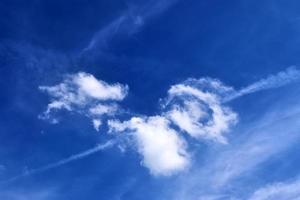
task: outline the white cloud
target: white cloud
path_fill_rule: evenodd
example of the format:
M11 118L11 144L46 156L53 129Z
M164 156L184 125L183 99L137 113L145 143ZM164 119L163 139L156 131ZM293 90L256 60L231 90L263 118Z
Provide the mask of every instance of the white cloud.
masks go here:
M105 114L109 115L113 115L118 109L118 105L112 102L123 100L127 94L128 86L122 85L118 83L116 84L109 84L103 81L96 79L93 75L83 72L76 73L78 74L67 75L63 82L57 85L51 86L39 86L40 90L48 93L51 97L51 101L48 105L47 109L41 117L47 119L51 119L51 112L59 110L75 111L90 117L93 118L96 116L98 117ZM57 119L53 118L52 121L57 122Z
M95 105L95 106L90 108L89 110L90 114L98 116L97 115L109 114L108 115L115 113L118 109L118 106L115 104L106 105L102 104L97 104L99 105Z
M119 84L115 84L111 85L103 81L99 80L98 80L92 75L87 73L81 72L78 73L78 74L72 77L73 81L78 87L78 93L79 97L89 97L100 100L122 100L127 94L127 87Z
M237 114L228 107L224 105L224 103L245 95L259 91L278 87L300 80L300 71L295 67L290 67L284 71L280 72L275 75L271 75L266 78L252 84L238 91L231 87L225 85L217 79L206 78L196 79L189 79L182 83L171 86L168 92L168 97L164 106L168 108L165 115L183 131L195 138L201 138L212 139L224 143L228 142L224 136L224 133L228 132L233 125L237 122Z
M299 131L300 126L299 121L300 116L299 95L290 97L296 100L296 104L291 104L291 100L276 99L280 102L280 106L269 105L270 107L265 115L248 123L240 125L233 133L234 136L229 145L218 148L214 147L205 152L206 158L200 160L201 165L194 165L189 172L177 183L179 184L174 195L177 199L198 199L203 196L203 200L208 195L217 196L221 197L216 199L242 199L238 197L244 197L249 194L250 189L255 190L255 184L248 183L254 179L260 181L261 169L265 169L266 164L273 159L282 158L288 155L285 153L295 149L299 143L300 136ZM277 170L280 166L273 168ZM196 159L193 163L197 163ZM259 111L262 116L262 111ZM279 198L273 198L282 200Z
M165 107L170 107L166 114L167 117L181 129L193 137L198 139L200 138L213 139L222 143L227 143L226 138L222 135L229 131L230 127L237 122L237 114L227 107L221 104L221 100L224 95L233 90L233 89L224 85L220 82L214 79L207 78L203 78L198 80L194 79L190 79L181 84L173 85L168 92L168 96Z
M142 164L150 170L153 175L170 175L188 168L190 161L190 156L187 151L187 144L180 134L185 133L196 139L208 139L223 143L227 143L226 137L224 136L237 121L237 114L224 104L229 101L229 97L233 97L232 99L260 90L277 87L291 82L298 79L299 73L296 69L292 68L273 76L269 77L251 85L237 92L231 87L225 85L216 79L207 78L195 79L188 79L182 83L171 86L165 99L163 105L161 112L155 116L132 117L127 121L121 122L117 120L109 120L108 125L110 131L131 133L129 139L133 138L137 145L137 149L143 158ZM91 118L93 123L94 128L98 131L102 123L101 115L111 116L118 112L119 108L116 102L121 100L127 95L128 87L120 84L109 84L102 81L98 80L92 75L81 72L80 73L67 76L63 82L57 85L49 87L40 87L40 89L47 92L52 98L44 114L47 118L53 110L57 110L64 109L70 111L75 111L85 115ZM276 143L272 140L269 140L269 135L261 134L259 136L251 137L242 144L223 153L213 163L215 169L219 169L220 173L214 172L210 179L213 184L221 186L230 180L248 171L274 154L274 147L278 145L278 149L284 149L286 144Z
M97 119L93 119L93 121L92 119L93 125L96 131L99 131L99 129L102 123L101 120Z
M143 117L145 118L135 117L131 118L131 120L122 123L115 121L109 121L109 125L113 131L125 131L126 129L130 132L137 143L138 152L143 156L143 160L142 164L146 167L150 169L151 173L155 175L170 175L180 171L184 170L188 167L189 163L189 156L186 150L186 145L184 140L178 135L176 131L169 127L169 122L166 118L159 116L155 116L151 117Z
M198 79L189 79L181 84L173 85L168 92L168 96L165 100L161 114L156 116L133 117L128 121L123 122L115 121L107 121L111 131L120 132L126 131L131 133L137 143L138 152L143 156L143 165L150 169L151 173L155 175L169 175L183 170L189 167L190 159L190 155L186 152L187 145L184 139L180 137L181 131L185 131L194 138L213 139L222 143L226 143L226 138L222 135L229 130L230 126L236 122L237 116L233 111L221 104L221 98L233 89L224 85L218 80L208 78ZM170 126L175 124L181 129L178 132Z
M281 200L300 200L300 180L295 180L297 181L286 183L275 183L264 187L259 189L256 191L254 193L249 199L250 200L272 200L276 199Z

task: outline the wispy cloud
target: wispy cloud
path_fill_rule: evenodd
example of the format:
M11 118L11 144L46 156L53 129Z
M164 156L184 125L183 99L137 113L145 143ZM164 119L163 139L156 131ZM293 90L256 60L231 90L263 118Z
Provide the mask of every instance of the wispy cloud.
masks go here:
M246 134L250 136L246 138L245 137L244 141L234 145L228 151L224 151L218 158L215 163L216 167L216 172L214 176L214 184L221 187L230 181L246 173L255 169L259 165L278 153L292 146L294 142L300 138L298 131L299 126L294 125L298 122L297 118L300 114L298 113L288 117L287 116L270 119L272 121L266 125L264 119L256 125L257 127L252 129L250 134ZM287 131L286 132L286 127L294 126ZM277 113L283 115L282 111Z
M267 113L256 121L249 124L243 124L231 134L235 135L230 144L223 148L219 148L206 152L208 158L204 162L200 162L202 166L196 165L190 170L190 175L186 175L180 179L179 184L174 195L180 199L204 199L208 196L218 200L229 199L244 199L245 195L252 189L256 190L255 185L247 185L247 178L255 176L255 174L263 164L267 162L275 156L285 152L299 143L300 136L299 131L299 119L300 115L299 102L293 105L285 104L279 108L272 105L272 110ZM276 200L281 198L272 198ZM238 193L241 189L242 193Z
M202 78L200 79L190 79L180 84L173 85L169 90L166 102L163 106L167 107L166 116L183 131L195 138L200 139L211 139L223 143L227 143L226 138L222 135L229 131L230 127L237 122L237 114L228 107L221 103L222 97L233 89L227 86L226 86L216 79L206 78Z
M3 191L0 190L0 198L4 200L29 200L27 199L34 200L52 200L57 198L57 196L58 192L55 189L51 188L47 189L43 189L39 188L40 189L25 189L27 190L14 189Z
M237 200L246 199L247 195L252 191L258 190L252 195L251 200L256 199L264 200L275 199L290 199L283 196L292 197L297 194L294 190L298 185L294 183L280 187L276 184L272 187L268 187L257 190L253 185L248 185L247 179L254 176L261 166L270 161L273 157L285 152L296 145L300 139L299 128L299 121L300 111L298 101L291 104L290 99L299 99L299 96L283 96L282 99L276 99L281 102L279 108L275 103L270 105L268 112L262 113L260 118L249 124L240 124L231 133L232 136L229 145L221 147L215 147L206 152L206 159L198 162L194 160L194 164L188 175L186 174L178 180L179 186L174 188L174 199L197 199L201 200L212 199L216 200L233 199ZM293 68L269 77L257 83L251 84L253 88L258 89L238 96L234 98L242 97L243 95L262 90L274 88L297 81L300 77L298 77L299 70ZM225 98L231 93L236 91L232 88L223 93Z
M109 42L117 36L130 36L135 33L142 28L147 21L159 15L175 4L179 0L151 0L139 5L128 5L128 10L121 15L113 21L103 28L102 28L97 32L95 34L87 46L83 49L83 53L89 51L96 49L100 50L100 49L108 46Z
M279 182L271 184L268 185L255 191L253 195L248 199L250 200L272 200L276 199L285 200L299 200L300 198L300 181L299 179L292 182Z
M101 80L96 79L93 75L82 72L76 73L78 74L67 75L63 82L53 86L40 86L39 89L49 94L51 98L51 102L48 104L47 109L40 117L44 119L49 119L53 122L57 122L57 118L53 118L51 114L55 111L61 110L74 111L85 115L95 120L100 120L101 116L106 115L112 115L117 112L118 108L117 104L114 102L123 100L127 94L128 90L128 86L117 83L115 84L109 84ZM96 129L99 129L99 122Z
M60 160L60 161L45 165L45 166L35 169L28 170L24 173L20 175L13 177L5 181L1 181L0 184L5 184L16 181L17 180L21 178L44 172L49 170L57 168L75 161L82 159L86 157L113 146L114 145L114 141L108 141L103 144L100 144L95 147L82 152L71 156L67 158Z
M282 71L274 75L271 75L264 79L262 79L250 85L239 90L234 92L224 99L224 101L230 101L232 100L248 94L254 93L260 91L269 89L276 88L295 82L300 80L300 71L298 68L294 67L290 67L283 71Z

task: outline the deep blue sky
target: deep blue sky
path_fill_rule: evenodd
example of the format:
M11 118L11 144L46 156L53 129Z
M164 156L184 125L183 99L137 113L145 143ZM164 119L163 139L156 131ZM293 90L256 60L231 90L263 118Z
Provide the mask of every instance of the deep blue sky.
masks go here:
M227 103L238 115L238 121L227 134L229 144L225 145L203 140L195 141L187 137L188 141L192 140L193 163L189 170L172 176L153 176L148 169L141 165L141 156L130 148L122 154L116 146L60 167L36 174L23 177L12 182L5 182L11 178L85 150L114 137L104 131L96 132L93 128L90 119L80 113L63 111L58 114L61 123L53 124L37 117L45 111L50 98L37 88L42 85L55 85L61 82L66 74L73 74L81 71L92 74L98 79L110 83L126 84L129 88L128 96L119 104L133 115L156 115L160 113L159 100L165 97L170 86L191 78L213 77L238 90L293 66L300 66L300 2L296 0L198 0L180 0L144 1L132 0L88 1L34 0L28 1L0 0L0 181L5 181L0 186L0 199L15 200L51 200L148 199L192 199L249 199L260 188L280 182L287 185L292 182L300 187L299 170L300 163L299 150L299 103L300 97L299 82L243 96ZM233 177L222 187L215 187L228 168L225 167L234 166L229 170ZM299 194L281 194L274 199L295 199ZM218 163L225 159L229 166L210 165L210 163ZM260 149L257 154L246 152L256 146ZM116 25L116 21L123 17L123 21ZM119 119L129 117L123 114ZM212 180L208 177L219 177Z

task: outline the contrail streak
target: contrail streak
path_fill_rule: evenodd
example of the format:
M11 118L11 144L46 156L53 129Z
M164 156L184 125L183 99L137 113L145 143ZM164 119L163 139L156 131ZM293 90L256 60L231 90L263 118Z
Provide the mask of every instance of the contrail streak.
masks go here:
M96 153L100 151L108 148L114 145L114 142L112 141L107 141L106 143L97 145L96 147L92 148L77 154L71 156L67 158L61 160L57 162L49 164L39 168L26 171L26 172L17 176L11 178L5 181L0 182L0 184L3 184L13 182L21 178L44 172L67 164L71 162L79 160L84 158L88 156Z
M248 94L254 93L259 91L271 89L280 87L300 80L300 71L298 68L294 67L290 67L283 71L282 71L274 75L271 75L264 79L262 79L252 84L251 84L246 87L234 92L235 93L231 94L227 97L225 97L224 102L228 102Z
M178 0L152 0L143 5L137 6L133 6L135 7L126 11L121 15L105 27L96 32L94 36L90 41L88 45L83 49L82 53L89 52L89 51L105 47L117 35L121 36L123 34L128 36L132 35L138 31L139 29L143 27L146 21L159 15L178 2Z

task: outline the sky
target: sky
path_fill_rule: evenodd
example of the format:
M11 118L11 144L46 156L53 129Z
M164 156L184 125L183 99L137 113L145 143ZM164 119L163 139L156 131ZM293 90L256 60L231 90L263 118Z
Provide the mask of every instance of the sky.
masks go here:
M85 1L33 0L28 1L0 0L0 199L7 200L141 200L300 200L300 3L296 0L285 1L281 0L150 0L146 1L136 0Z

